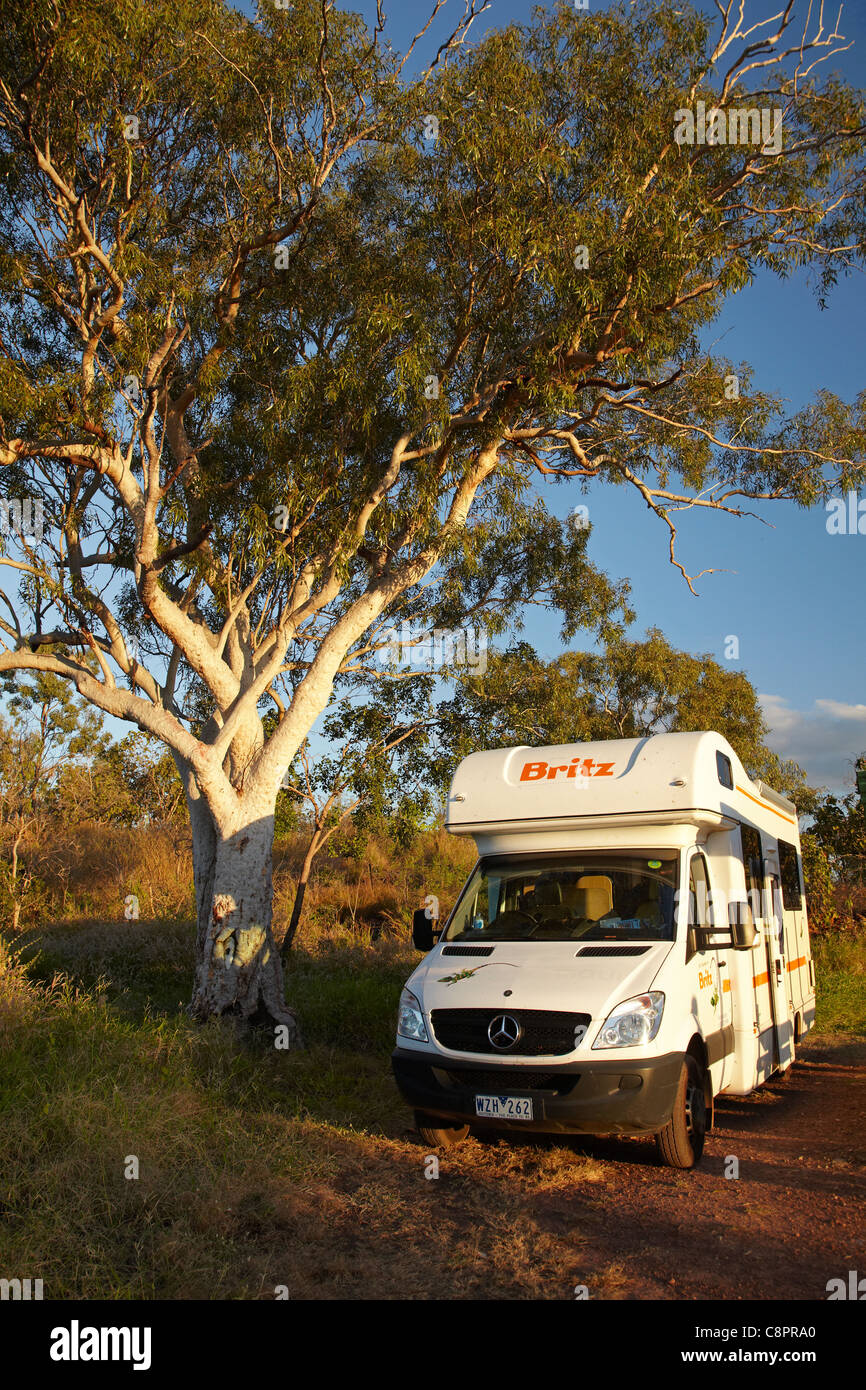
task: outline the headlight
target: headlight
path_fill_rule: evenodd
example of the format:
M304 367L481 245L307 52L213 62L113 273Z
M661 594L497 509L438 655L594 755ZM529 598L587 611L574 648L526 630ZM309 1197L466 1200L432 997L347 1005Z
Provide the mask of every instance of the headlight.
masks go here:
M410 991L404 989L401 995L398 1013L397 1036L424 1042L429 1041L419 1000Z
M649 1042L656 1036L661 1022L664 1005L664 994L660 992L652 992L629 999L618 1005L609 1015L593 1044L593 1049L640 1045Z

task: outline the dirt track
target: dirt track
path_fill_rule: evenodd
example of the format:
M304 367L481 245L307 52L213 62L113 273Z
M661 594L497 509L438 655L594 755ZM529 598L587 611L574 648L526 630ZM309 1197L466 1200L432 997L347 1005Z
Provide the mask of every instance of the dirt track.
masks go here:
M721 1101L700 1168L681 1173L662 1166L651 1140L555 1140L544 1136L474 1139L438 1153L438 1181L425 1180L430 1156L402 1109L387 1134L327 1131L321 1176L281 1184L283 1194L265 1224L257 1226L251 1277L261 1276L261 1296L270 1298L279 1273L292 1270L291 1297L573 1300L580 1284L592 1299L826 1301L828 1280L866 1272L866 1040L834 1038L803 1045L789 1079L770 1083L746 1099ZM728 1155L739 1159L739 1178L725 1178Z
M576 1201L583 1235L582 1271L592 1297L592 1273L621 1265L622 1277L618 1290L605 1275L607 1298L827 1299L826 1282L855 1269L866 1276L866 1046L862 1042L804 1045L788 1079L769 1083L747 1098L718 1102L715 1127L698 1171L682 1175L654 1164L643 1144L597 1140L584 1147L607 1169L604 1184L572 1198L563 1192L549 1195L535 1214L540 1226L551 1233L574 1224ZM739 1159L739 1179L724 1178L728 1154Z

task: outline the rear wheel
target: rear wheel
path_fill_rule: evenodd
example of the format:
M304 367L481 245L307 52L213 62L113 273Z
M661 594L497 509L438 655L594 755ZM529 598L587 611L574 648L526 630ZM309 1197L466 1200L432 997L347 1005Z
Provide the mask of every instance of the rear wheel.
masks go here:
M712 1101L709 1091L709 1076L695 1057L687 1054L682 1068L671 1118L665 1128L656 1135L658 1148L665 1165L680 1169L690 1169L698 1163L702 1155Z
M468 1136L469 1130L469 1124L452 1124L438 1117L431 1116L422 1112L415 1112L415 1118L416 1126L424 1142L432 1147L448 1147L458 1144Z

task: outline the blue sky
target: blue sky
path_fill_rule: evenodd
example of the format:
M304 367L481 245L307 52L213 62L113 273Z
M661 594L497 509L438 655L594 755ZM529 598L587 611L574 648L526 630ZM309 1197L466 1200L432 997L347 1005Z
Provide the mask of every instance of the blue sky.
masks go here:
M718 571L699 580L696 599L667 559L668 533L662 522L621 489L599 489L583 497L576 485L548 491L548 506L563 516L579 501L589 504L591 525L590 556L609 574L630 579L637 619L631 635L638 638L647 626L659 626L675 646L725 659L725 637L738 636L740 658L731 665L744 670L761 695L776 751L801 763L814 784L850 791L852 760L866 748L866 611L863 600L866 535L829 535L824 509L806 512L786 503L760 504L754 509L768 522L696 511L681 516L677 553L691 574L710 567ZM729 301L705 339L734 363L745 359L754 366L756 386L779 393L795 411L824 386L850 402L866 383L866 284L860 272L841 281L822 312L803 275L782 281L766 274ZM855 46L826 65L860 87L866 73L866 5L846 4L839 29ZM426 0L403 0L385 6L394 45L405 46L431 13ZM495 0L471 31L474 36L514 20L527 21L535 7L526 0ZM545 657L562 651L556 615L533 612L530 637ZM448 32L447 14L458 15L463 5L455 0L444 8L429 36L431 51ZM781 7L766 0L750 0L747 10L756 20L776 13ZM355 5L370 22L375 16L375 3ZM607 8L600 0L589 0L590 9ZM714 16L716 7L710 3L699 7Z

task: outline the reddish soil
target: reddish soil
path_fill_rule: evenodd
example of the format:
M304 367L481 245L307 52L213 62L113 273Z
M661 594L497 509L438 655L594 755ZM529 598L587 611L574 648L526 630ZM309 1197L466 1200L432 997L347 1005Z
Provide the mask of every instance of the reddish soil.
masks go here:
M663 1167L651 1140L571 1139L513 1135L438 1149L438 1173L428 1172L432 1156L409 1125L409 1111L397 1112L390 1136L302 1127L307 1149L315 1139L321 1149L320 1174L280 1184L267 1219L252 1231L250 1278L266 1298L291 1270L291 1298L574 1299L583 1285L590 1299L826 1301L828 1280L866 1274L866 1040L836 1037L804 1044L787 1079L771 1081L748 1098L721 1100L700 1167L687 1173ZM739 1177L726 1178L728 1155L738 1158ZM777 1316L789 1325L801 1320L781 1307Z
M644 1142L596 1140L580 1147L604 1164L606 1182L572 1197L561 1192L542 1198L544 1213L536 1207L536 1220L553 1235L558 1225L578 1222L583 1236L581 1270L591 1296L593 1270L602 1274L608 1298L827 1299L827 1280L866 1272L866 1043L825 1039L813 1045L804 1042L789 1076L769 1082L747 1098L718 1100L715 1124L699 1168L684 1174L656 1165ZM725 1178L729 1154L739 1160L739 1178ZM611 1288L611 1261L622 1270Z

